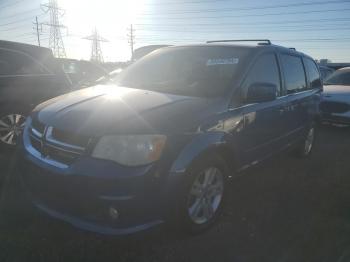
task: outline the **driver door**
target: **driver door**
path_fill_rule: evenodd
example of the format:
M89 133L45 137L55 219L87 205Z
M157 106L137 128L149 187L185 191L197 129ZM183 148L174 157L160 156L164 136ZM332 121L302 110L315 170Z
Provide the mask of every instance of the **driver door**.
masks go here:
M248 165L256 162L278 151L287 144L285 137L288 132L287 125L288 120L286 116L288 100L287 97L282 96L282 91L281 76L277 58L274 53L265 53L258 58L247 75L241 88L241 92L244 105L243 114L244 122L243 127L239 135L239 141L242 154L242 160L244 165ZM249 87L257 83L265 83L277 86L277 99L271 101L256 103L247 103L247 96Z

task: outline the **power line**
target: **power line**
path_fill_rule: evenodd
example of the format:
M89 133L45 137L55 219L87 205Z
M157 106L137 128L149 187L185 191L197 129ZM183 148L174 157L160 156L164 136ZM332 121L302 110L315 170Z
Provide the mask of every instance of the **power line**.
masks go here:
M40 9L36 8L32 9L26 11L20 12L10 15L2 17L0 17L0 20L4 20L12 18L15 18L13 17L17 18L25 14L27 14L31 13L35 11L40 11Z
M7 23L1 24L0 25L1 27L4 26L15 24L17 24L21 23L25 21L31 20L34 18L32 17L27 17L29 18L24 18L19 20Z
M139 31L154 32L162 32L187 33L206 33L204 34L211 33L225 33L234 32L231 30L230 32L230 28L225 28L227 29L220 30L216 29L208 30L205 29L200 31L196 30L186 30L186 31L179 29L154 29L142 30L138 29ZM350 30L350 29L349 25L345 27L329 28L307 28L287 29L269 29L269 32L289 32L310 31L324 31L345 30ZM243 31L237 31L237 29L235 29L234 33L252 33L256 31L247 31L247 28L242 28ZM257 32L266 34L266 32L261 32L261 29Z
M167 12L163 11L158 13L142 13L139 15L143 16L146 15L157 16L161 15L178 14L193 14L197 13L214 12L226 12L250 10L256 10L273 9L289 7L311 6L316 5L338 4L339 3L350 3L350 0L335 0L331 1L324 1L304 2L291 4L275 5L269 5L253 7L231 8L210 9L190 10L174 10L171 12Z
M258 14L252 14L232 15L225 15L219 14L215 16L198 16L192 17L194 16L188 17L168 17L164 18L165 19L170 21L175 20L197 19L216 19L221 18L219 19L226 18L237 18L256 17L275 16L286 15L305 14L320 13L337 12L346 11L350 11L350 8L344 8L340 9L336 9L316 10L305 11L287 12L272 13ZM147 19L155 19L152 17L143 17L142 20ZM157 18L160 19L164 19L163 18L159 18Z
M269 39L273 42L277 42L275 41L282 42L304 42L321 41L319 42L328 41L333 41L346 40L350 40L350 38L348 37L338 37L340 38L334 37L336 38L302 38L284 39ZM193 38L189 39L192 40L196 40Z
M273 39L272 37L271 41L276 42L276 41L281 42L316 42L316 41L320 42L339 41L346 41L350 40L350 38L345 37L341 37L337 38L335 37L333 38L308 38L280 39ZM137 39L144 40L166 41L168 40L177 41L177 42L185 40L190 41L203 41L201 40L202 38L204 42L204 37L198 38L190 37L184 38L183 36L180 40L178 39L172 39L168 37L166 38L156 38L159 36L151 36L141 37L141 36ZM206 40L210 36L205 36Z
M184 33L189 32L188 30L197 30L194 32L209 32L213 30L217 31L218 30L238 30L243 29L247 30L254 29L264 30L277 29L301 29L299 28L320 29L327 28L331 27L335 29L338 28L347 27L348 25L340 21L336 21L334 22L322 23L322 28L319 27L319 24L315 25L316 24L299 24L295 25L291 24L283 25L284 24L276 25L268 25L260 24L252 26L253 25L241 25L237 26L233 25L227 25L227 27L221 25L208 27L209 28L204 28L200 26L199 27L195 25L192 27L186 27L185 25L181 25L174 27L155 27L143 26L137 27L137 30L146 32L148 31L152 32L153 31L170 31L174 30L176 31L180 30Z
M280 23L276 24L276 21L266 21L262 22L228 22L208 23L195 23L187 24L183 23L167 24L163 24L159 25L142 23L138 24L134 24L137 26L155 26L159 27L166 26L182 26L180 27L187 26L192 26L196 25L201 26L208 26L229 25L234 25L238 26L247 25L251 25L255 26L258 24L271 24L278 25L282 23ZM349 17L345 17L346 18L321 19L312 19L300 20L302 19L296 20L289 20L283 21L283 25L284 24L297 23L295 24L304 23L314 22L318 23L328 21L347 21L350 19Z
M3 29L2 28L0 32L2 33L5 32L14 31L18 29L23 29L24 27L28 28L28 27L21 25L23 26L16 26L9 28Z
M143 5L148 6L155 6L170 5L174 4L178 5L191 4L198 4L213 3L224 2L229 3L233 3L233 1L231 0L206 0L208 1L200 0L194 0L192 1L165 1L153 3L146 3ZM329 1L332 2L334 1Z
M0 6L1 10L2 9L10 7L17 5L17 4L22 2L25 0L20 0L18 1L17 1L13 3L8 3L10 4Z

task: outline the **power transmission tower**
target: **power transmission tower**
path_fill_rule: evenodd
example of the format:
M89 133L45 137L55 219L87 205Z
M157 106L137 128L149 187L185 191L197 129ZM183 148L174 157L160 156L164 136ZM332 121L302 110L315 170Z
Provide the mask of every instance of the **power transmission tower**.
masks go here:
M40 39L40 33L42 31L42 26L40 23L40 31L39 33L39 27L38 18L36 15L36 22L32 23L35 25L36 34L37 36L38 46L41 46Z
M132 23L128 29L128 33L127 35L129 46L130 44L131 52L131 60L132 60L134 56L134 52L135 38L135 29L134 31L133 26Z
M90 40L92 41L91 56L90 60L94 62L101 63L105 62L104 61L100 42L107 42L109 41L99 35L96 29L95 29L92 35L85 37L82 39Z
M44 4L43 3L42 8L46 13L49 12L50 14L50 23L43 23L43 25L46 25L50 27L50 31L49 46L52 49L54 56L59 58L66 57L66 54L64 45L61 33L61 28L66 28L65 26L60 24L59 19L60 16L61 18L64 14L64 10L58 7L57 1L55 0L49 0L49 4Z

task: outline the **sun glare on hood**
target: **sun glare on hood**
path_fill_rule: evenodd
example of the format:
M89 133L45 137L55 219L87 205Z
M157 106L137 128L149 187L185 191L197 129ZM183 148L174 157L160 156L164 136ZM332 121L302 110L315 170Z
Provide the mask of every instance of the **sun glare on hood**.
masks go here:
M136 90L129 88L120 87L113 85L98 85L87 89L88 94L92 96L96 96L103 95L105 99L109 100L122 99L128 94L129 94L136 91Z

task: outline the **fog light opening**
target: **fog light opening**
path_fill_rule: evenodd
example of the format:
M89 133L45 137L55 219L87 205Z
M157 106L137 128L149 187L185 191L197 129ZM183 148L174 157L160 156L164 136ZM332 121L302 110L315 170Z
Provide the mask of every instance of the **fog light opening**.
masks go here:
M111 218L116 220L117 219L119 218L119 213L117 209L113 207L110 207L109 210L109 214Z

